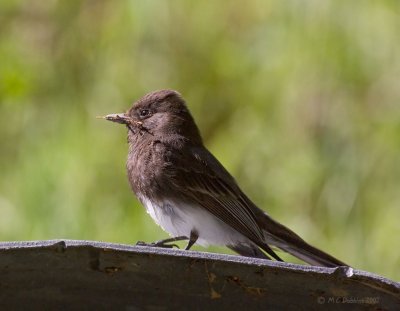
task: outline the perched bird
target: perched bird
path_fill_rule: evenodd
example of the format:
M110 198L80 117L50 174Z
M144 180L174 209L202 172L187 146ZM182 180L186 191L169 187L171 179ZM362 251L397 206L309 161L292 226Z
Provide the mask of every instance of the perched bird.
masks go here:
M188 240L187 249L197 242L201 245L220 245L228 247L243 256L282 260L270 247L273 246L291 254L310 264L329 267L346 266L343 262L310 245L288 228L273 219L253 203L239 187L234 179L222 165L204 146L199 130L182 97L178 92L171 90L160 90L148 94L140 99L125 113L106 115L105 119L126 125L128 132L129 151L126 167L131 188L156 223L173 237L151 244L157 246L172 247L169 243L180 240Z

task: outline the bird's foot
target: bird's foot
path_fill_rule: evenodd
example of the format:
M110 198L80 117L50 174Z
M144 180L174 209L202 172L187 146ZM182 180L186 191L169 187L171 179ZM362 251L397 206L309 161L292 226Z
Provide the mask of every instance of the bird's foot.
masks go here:
M157 247L167 248L171 248L175 247L178 248L180 247L176 244L171 244L161 243L164 241L160 241L149 243L147 243L143 241L138 241L136 244L136 246L140 246Z
M189 239L185 236L181 236L177 237L160 240L152 243L148 243L141 241L139 241L135 244L138 246L161 247L164 248L171 248L175 247L179 249L179 247L177 244L171 243L174 242L184 240L185 240Z

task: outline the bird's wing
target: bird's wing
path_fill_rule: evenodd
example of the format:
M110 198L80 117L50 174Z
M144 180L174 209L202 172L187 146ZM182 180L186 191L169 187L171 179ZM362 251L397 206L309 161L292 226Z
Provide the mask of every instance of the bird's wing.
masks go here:
M218 218L245 236L268 252L270 255L279 260L277 255L266 245L263 233L260 227L257 223L254 211L257 207L250 201L237 185L233 178L218 161L214 156L205 149L200 148L185 152L185 157L180 156L175 162L172 157L170 164L175 165L180 164L179 169L174 168L170 186L174 188L174 193L180 193L181 197L191 202L195 202L203 207ZM181 160L186 159L183 164ZM190 159L186 156L191 155Z

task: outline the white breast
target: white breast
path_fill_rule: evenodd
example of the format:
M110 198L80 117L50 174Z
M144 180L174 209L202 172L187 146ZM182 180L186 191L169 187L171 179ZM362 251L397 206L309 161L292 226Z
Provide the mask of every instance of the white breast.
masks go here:
M189 237L192 230L196 230L199 236L197 243L204 246L210 245L234 245L240 243L249 243L249 240L241 234L223 222L203 208L199 206L192 206L179 204L169 201L165 201L158 205L144 197L139 198L154 221L173 237L181 236L185 236Z

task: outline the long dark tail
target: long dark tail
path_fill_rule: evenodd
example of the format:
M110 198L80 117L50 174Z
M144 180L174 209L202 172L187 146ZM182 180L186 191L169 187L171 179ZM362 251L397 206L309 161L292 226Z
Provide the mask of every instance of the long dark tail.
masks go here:
M265 239L262 243L257 243L257 245L266 251L265 244L275 246L284 251L312 265L322 266L327 267L348 266L348 265L332 256L312 246L306 242L290 229L275 221L264 213L264 217L258 219L261 227L264 231Z

